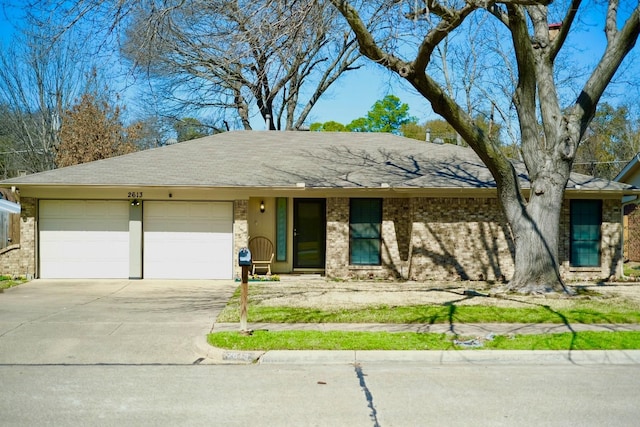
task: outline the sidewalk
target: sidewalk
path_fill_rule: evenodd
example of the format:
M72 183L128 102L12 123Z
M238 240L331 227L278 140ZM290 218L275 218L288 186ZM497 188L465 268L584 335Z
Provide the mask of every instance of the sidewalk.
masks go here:
M307 350L299 351L284 350L270 351L241 351L220 349L210 346L204 339L197 343L197 349L204 357L203 364L248 364L252 363L267 364L337 364L372 363L424 363L437 365L458 364L523 364L634 365L640 365L640 350L540 351L463 349L459 350L378 351L374 350L362 351L343 350L337 351L319 350L311 351ZM315 323L301 324L249 323L249 329L255 331L261 330L280 331L288 330L355 331L421 332L454 334L463 337L475 337L482 338L489 335L532 334L593 331L627 331L640 330L640 324L458 324L454 325L444 324L339 324L331 323L319 324ZM239 323L215 323L211 332L239 331Z

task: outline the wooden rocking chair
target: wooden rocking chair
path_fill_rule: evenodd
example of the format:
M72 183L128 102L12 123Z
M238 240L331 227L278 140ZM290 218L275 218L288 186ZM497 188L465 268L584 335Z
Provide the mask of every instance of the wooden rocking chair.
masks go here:
M272 242L268 238L261 236L250 238L249 245L249 249L251 253L252 261L252 275L256 275L256 269L261 269L266 270L266 275L271 275L271 266L274 256L274 251Z

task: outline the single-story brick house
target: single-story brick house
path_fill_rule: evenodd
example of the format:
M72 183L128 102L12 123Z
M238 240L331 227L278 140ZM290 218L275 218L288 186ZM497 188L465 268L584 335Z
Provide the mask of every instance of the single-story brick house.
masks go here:
M238 276L237 254L252 236L266 236L274 243L275 255L271 271L281 274L314 272L337 278L358 277L425 279L509 279L513 272L513 240L496 197L495 183L487 169L470 148L429 143L381 133L332 133L257 131L235 131L108 159L2 181L0 187L14 188L22 207L19 243L0 254L1 273L27 275L44 278L125 278L230 279ZM633 186L574 174L568 185L561 227L561 270L566 279L579 276L607 278L619 271L621 264L621 197L639 193ZM528 188L526 172L520 163L518 169L524 188ZM580 234L578 224L590 232Z
M624 256L626 260L640 262L640 208L638 204L640 201L637 195L633 196L628 196L623 199L623 209L624 217L623 221L624 227ZM628 162L614 179L614 181L629 184L635 187L640 187L640 153L637 153L632 160Z

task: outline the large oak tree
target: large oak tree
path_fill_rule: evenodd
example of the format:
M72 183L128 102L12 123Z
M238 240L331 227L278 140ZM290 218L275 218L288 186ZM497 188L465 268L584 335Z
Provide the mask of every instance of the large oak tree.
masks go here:
M586 4L580 0L568 0L555 5L549 0L536 1L532 0L374 1L330 0L346 19L356 36L363 55L403 78L429 101L434 111L448 121L488 167L496 181L498 197L511 228L515 243L515 272L509 284L509 288L522 292L561 291L565 289L559 271L559 225L565 187L568 181L577 148L595 113L597 104L623 61L635 45L640 29L640 7L637 3L620 5L618 0ZM439 46L463 32L475 31L478 25L490 26L501 39L510 42L502 45L507 50L495 51L500 42L484 44L484 48L493 51L491 69L500 68L511 71L514 82L513 90L508 95L516 112L522 157L531 181L531 193L526 197L519 184L514 167L495 141L478 125L447 89L437 67L429 66ZM589 13L600 17L606 40L604 52L573 98L565 102L563 89L558 82L558 72L564 62L558 59L572 30L579 25L577 17L589 6Z

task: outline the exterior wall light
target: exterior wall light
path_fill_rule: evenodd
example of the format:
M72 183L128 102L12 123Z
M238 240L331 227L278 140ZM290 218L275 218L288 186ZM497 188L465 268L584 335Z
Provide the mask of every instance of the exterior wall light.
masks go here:
M265 204L263 200L261 200L260 205L260 212L263 213L265 212Z
M139 200L137 199L135 199L131 201L131 206L139 206L140 204Z

